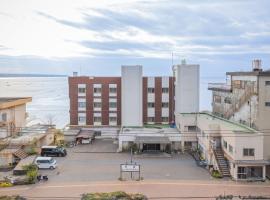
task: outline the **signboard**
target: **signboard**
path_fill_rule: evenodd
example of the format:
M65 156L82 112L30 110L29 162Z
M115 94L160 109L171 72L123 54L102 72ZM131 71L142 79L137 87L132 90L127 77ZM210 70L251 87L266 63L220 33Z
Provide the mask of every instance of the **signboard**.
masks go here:
M124 172L139 172L140 170L140 166L136 164L121 164L121 171Z

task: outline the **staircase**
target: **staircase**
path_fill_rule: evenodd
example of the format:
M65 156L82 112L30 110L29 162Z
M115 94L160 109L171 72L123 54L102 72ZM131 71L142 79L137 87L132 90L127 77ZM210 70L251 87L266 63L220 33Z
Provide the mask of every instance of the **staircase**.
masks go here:
M222 149L221 148L217 148L213 150L216 160L217 163L220 171L223 177L229 177L231 176L230 173L227 162L226 161L224 157L224 154Z
M243 94L238 98L238 101L232 104L230 109L227 110L224 114L225 114L225 118L229 119L231 117L235 114L234 113L238 112L242 106L250 100L253 95L256 95L256 93L254 89L254 84L249 85L251 86L246 86L246 87Z

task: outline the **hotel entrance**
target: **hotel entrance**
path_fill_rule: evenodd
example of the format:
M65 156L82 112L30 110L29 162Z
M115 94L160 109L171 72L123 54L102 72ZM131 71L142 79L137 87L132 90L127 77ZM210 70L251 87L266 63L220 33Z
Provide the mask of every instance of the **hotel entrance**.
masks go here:
M145 143L144 142L142 151L145 152L159 152L161 150L160 145L161 144L149 144Z

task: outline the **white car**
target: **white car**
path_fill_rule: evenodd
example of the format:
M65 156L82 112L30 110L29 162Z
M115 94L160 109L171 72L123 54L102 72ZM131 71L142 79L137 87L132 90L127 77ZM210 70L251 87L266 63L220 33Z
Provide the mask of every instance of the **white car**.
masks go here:
M37 157L35 161L35 163L38 167L40 169L55 169L57 167L57 163L56 160L51 157Z

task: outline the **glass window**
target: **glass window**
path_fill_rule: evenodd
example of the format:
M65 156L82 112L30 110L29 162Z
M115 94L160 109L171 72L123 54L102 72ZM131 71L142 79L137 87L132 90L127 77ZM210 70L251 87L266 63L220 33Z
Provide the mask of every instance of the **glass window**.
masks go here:
M265 81L265 85L268 86L270 86L270 81Z
M162 104L162 108L168 108L169 107L169 103L167 102L163 103Z
M265 102L265 106L269 107L270 106L270 102Z
M169 93L169 88L162 88L162 93Z
M93 104L95 109L96 108L101 108L102 107L102 103L100 102L95 102Z
M112 93L117 93L117 88L109 88L109 92Z
M232 103L231 98L229 97L225 97L224 100L225 103L230 104Z
M243 156L254 156L255 150L252 148L244 148L243 151Z
M233 148L230 144L229 146L229 152L232 153L233 153Z
M154 108L155 106L156 105L152 102L150 102L146 105L148 105L148 108Z
M78 92L81 93L86 93L86 88L78 88Z
M117 117L109 117L109 121L112 122L116 122L117 121Z
M227 143L224 139L223 141L223 146L226 150L227 148Z
M162 122L168 122L169 120L169 118L167 117L162 117Z
M148 93L154 93L155 89L153 88L148 88Z
M78 107L81 108L85 108L86 106L86 102L78 102Z
M7 121L7 113L2 113L2 121L5 121L3 122Z
M244 167L238 167L237 172L238 179L246 179L247 177L246 168Z
M153 117L148 117L147 120L149 122L154 122L155 120L155 118Z
M79 122L85 122L86 121L86 117L79 116L78 119Z
M94 88L94 93L101 93L101 88Z
M109 105L110 108L116 108L117 107L117 103L115 102L110 102Z
M101 122L101 117L94 117L94 122Z

